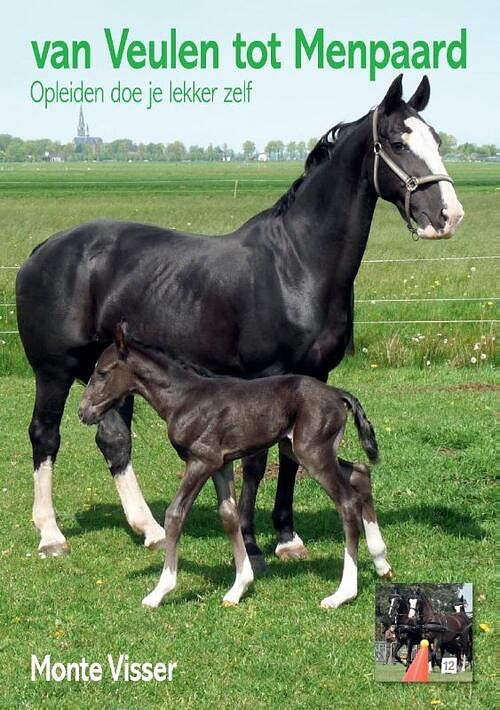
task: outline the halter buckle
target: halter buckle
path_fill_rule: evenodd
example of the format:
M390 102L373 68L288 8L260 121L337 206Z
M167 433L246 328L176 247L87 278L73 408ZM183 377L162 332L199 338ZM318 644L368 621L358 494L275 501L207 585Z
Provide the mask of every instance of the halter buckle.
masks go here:
M378 155L381 152L382 148L381 144L379 141L375 141L377 142L374 142L373 149L374 154Z
M413 192L414 191L418 188L419 183L417 178L413 176L409 176L405 183L406 188L409 192Z
M407 222L407 227L411 234L413 240L418 242L420 238L418 234L417 228L412 225L410 221Z

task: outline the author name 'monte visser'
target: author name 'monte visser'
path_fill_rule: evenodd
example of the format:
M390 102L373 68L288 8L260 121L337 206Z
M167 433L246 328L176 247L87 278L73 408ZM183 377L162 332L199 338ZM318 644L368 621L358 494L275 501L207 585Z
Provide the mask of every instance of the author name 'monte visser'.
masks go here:
M79 661L64 662L52 662L50 654L46 654L41 661L36 655L32 654L31 659L31 682L40 679L57 682L68 681L98 682L103 680L108 673L113 682L148 682L152 681L161 682L173 680L173 675L177 665L176 661L158 662L154 663L149 661L141 662L129 660L128 654L121 654L116 658L107 653L107 664L102 664L96 661L87 661L84 656Z

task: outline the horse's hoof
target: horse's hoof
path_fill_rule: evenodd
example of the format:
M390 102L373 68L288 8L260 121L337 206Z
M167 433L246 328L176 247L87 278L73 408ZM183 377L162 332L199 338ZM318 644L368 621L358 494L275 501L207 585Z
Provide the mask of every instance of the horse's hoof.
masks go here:
M386 573L382 575L383 579L391 580L394 576L394 572L393 569L389 569Z
M267 573L268 567L264 557L262 554L255 554L253 555L249 555L249 559L254 575L258 576Z
M144 542L144 546L149 550L162 550L166 549L166 538L164 537L149 543Z
M70 553L70 547L67 541L62 542L47 544L39 548L38 553L41 558L44 559L47 557L57 557L64 556Z
M278 544L275 549L275 554L280 560L305 559L309 558L309 552L300 537L295 532L291 541Z
M226 608L230 608L237 607L239 606L238 602L231 601L229 600L223 599L222 604L223 607Z

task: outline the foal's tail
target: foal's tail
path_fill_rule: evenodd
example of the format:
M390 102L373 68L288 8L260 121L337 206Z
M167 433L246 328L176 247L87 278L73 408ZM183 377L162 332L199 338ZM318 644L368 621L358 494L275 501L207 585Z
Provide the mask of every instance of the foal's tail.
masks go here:
M375 463L379 462L379 451L374 429L371 423L368 419L358 399L348 392L343 390L339 390L341 398L352 412L357 430L360 443L369 458L370 462Z

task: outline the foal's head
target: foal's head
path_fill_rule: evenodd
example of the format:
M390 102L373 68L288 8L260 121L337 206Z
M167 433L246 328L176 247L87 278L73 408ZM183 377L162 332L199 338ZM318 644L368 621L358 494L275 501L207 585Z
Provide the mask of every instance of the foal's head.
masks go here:
M116 329L115 336L115 342L104 350L98 360L93 373L87 385L79 407L79 416L82 422L89 424L95 424L103 417L106 412L118 403L128 394L134 391L135 385L135 378L127 363L128 349L125 343L125 324L119 324Z

